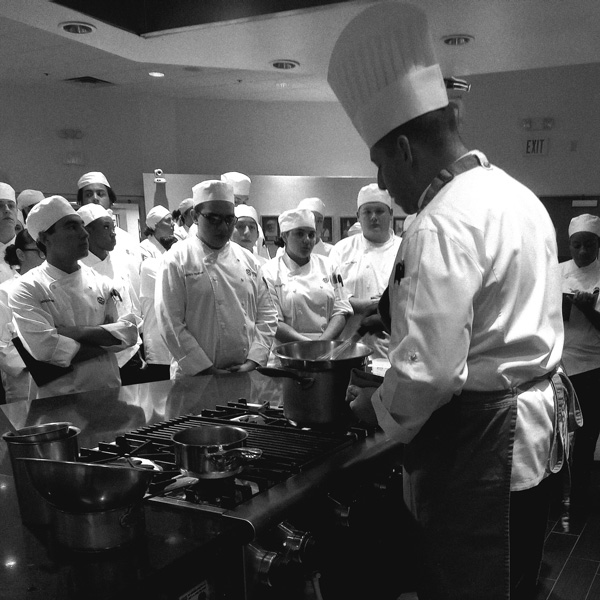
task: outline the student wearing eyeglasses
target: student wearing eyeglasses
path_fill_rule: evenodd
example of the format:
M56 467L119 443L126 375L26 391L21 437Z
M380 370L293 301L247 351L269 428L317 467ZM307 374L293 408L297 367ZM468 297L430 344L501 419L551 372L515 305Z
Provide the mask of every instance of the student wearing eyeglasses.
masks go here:
M236 223L233 187L229 183L216 180L206 180L193 187L194 213L197 224L197 235L176 243L164 256L157 273L155 308L159 329L174 359L171 365L171 379L180 376L250 371L266 364L277 326L277 313L263 279L259 275L259 263L252 254L230 239Z

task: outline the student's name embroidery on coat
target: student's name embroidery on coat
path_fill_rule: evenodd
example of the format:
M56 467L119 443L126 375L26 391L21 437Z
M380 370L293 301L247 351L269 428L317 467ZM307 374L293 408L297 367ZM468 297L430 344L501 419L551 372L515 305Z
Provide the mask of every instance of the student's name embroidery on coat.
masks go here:
M42 299L40 302L40 304L51 302L54 303L55 301L54 299L50 298L45 298L47 299Z
M395 268L394 279L394 283L400 283L400 282L404 276L404 264L401 260L401 262L397 263Z
M193 272L188 272L184 273L184 277L193 277L202 275L205 272L201 271L197 271Z
M97 302L102 305L104 305L106 302L106 300L102 297L97 297Z

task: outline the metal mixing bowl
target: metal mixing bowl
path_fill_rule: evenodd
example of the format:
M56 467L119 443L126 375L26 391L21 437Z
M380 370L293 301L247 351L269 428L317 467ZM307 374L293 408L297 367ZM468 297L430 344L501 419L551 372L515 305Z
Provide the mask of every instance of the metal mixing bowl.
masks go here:
M105 511L130 506L142 500L153 477L153 470L122 466L27 458L16 459L24 462L33 485L39 494L55 507L66 512L81 513Z
M5 434L12 441L21 443L27 443L50 442L67 436L69 432L69 427L73 424L69 422L55 422L26 427L13 432Z

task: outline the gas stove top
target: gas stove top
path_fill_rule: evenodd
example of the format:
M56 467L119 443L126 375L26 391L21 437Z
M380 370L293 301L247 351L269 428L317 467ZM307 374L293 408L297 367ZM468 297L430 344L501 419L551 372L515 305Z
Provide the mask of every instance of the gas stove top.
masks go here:
M155 500L197 510L228 513L269 489L323 461L327 457L370 435L369 429L354 426L341 430L320 430L300 428L285 418L282 409L272 407L268 404L254 405L242 399L202 411L200 415L186 415L138 429L118 437L112 442L102 442L94 449L80 449L80 460L87 462L124 462L156 470L148 493ZM249 434L245 445L263 451L260 457L247 463L237 476L224 479L202 479L181 487L173 485L182 475L175 462L172 435L186 428L220 424L227 424L242 428Z

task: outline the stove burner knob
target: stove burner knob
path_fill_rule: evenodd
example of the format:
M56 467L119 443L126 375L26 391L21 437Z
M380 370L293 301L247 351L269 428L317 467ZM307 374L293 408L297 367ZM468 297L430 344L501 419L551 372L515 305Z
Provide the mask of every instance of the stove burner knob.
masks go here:
M295 584L300 585L304 579L303 575L298 565L292 562L285 556L278 552L268 551L258 546L250 544L247 547L249 554L250 567L254 574L257 582L262 585L273 588L280 588Z
M334 505L333 510L336 523L340 526L346 528L350 527L350 520L351 508L347 505L340 502L334 498L330 495L327 496L332 501Z
M279 531L284 534L283 545L285 555L293 561L303 564L314 562L315 549L317 544L313 536L310 532L302 531L295 528L290 524L286 522L282 522L278 526Z

